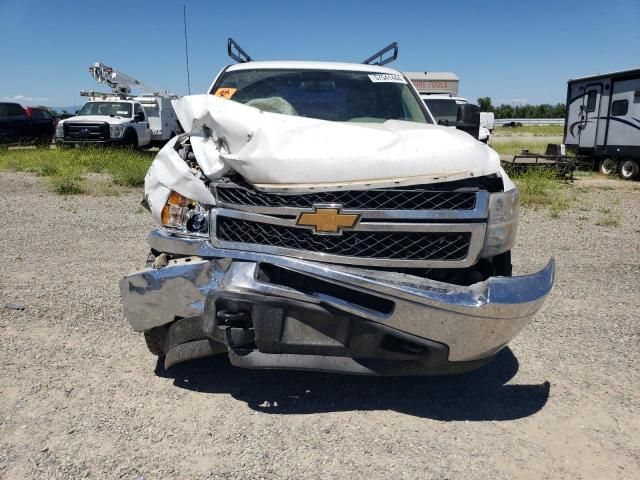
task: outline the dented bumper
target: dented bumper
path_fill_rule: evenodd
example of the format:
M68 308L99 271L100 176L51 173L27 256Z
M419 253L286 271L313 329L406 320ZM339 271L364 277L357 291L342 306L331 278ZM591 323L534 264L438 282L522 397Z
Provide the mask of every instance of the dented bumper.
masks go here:
M289 257L216 249L206 240L177 239L158 230L149 235L152 248L193 256L174 261L160 269L151 268L128 275L120 284L125 313L134 330L143 331L170 324L177 319L192 319L202 331L202 338L226 344L233 363L248 367L285 368L304 363L305 355L380 358L379 350L349 345L355 329L369 328L433 351L432 345L443 346L447 362L473 362L490 358L520 332L542 305L553 284L554 260L536 274L518 277L494 277L470 286L459 286L392 272L384 272L312 262ZM250 347L233 343L233 325L221 322L221 314L234 316L233 309L247 313L249 325L241 325L241 332L255 327ZM250 354L262 355L257 364L247 363ZM309 368L336 371L341 368L319 367L312 362ZM271 365L268 360L270 354L279 360Z

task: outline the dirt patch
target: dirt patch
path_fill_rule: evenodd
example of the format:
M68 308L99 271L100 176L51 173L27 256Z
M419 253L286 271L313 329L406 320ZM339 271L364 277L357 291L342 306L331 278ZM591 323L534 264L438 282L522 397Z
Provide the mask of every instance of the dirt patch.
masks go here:
M145 236L153 225L149 214L138 207L142 191L126 191L119 197L82 195L62 197L46 191L41 179L25 174L0 172L0 204L2 211L0 290L0 477L5 478L339 478L633 478L640 469L640 347L639 298L640 262L640 184L606 179L578 178L574 186L576 200L553 218L545 208L523 209L519 241L514 253L515 274L525 274L543 266L552 254L558 265L556 287L535 321L488 366L464 376L440 378L368 378L312 373L253 371L231 368L224 357L192 362L165 372L147 351L141 335L131 332L121 312L117 282L124 274L143 265L147 252ZM596 225L604 214L617 217L616 225ZM7 302L26 306L22 311L4 308Z

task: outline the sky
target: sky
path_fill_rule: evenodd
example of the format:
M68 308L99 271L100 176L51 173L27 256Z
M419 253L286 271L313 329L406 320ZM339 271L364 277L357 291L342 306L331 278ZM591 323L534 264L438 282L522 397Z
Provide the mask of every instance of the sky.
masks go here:
M568 78L640 66L640 0L594 0L402 1L283 1L201 1L179 0L88 2L61 0L0 0L0 101L17 101L25 105L71 106L83 103L78 91L100 88L88 74L88 67L98 60L153 86L181 95L188 94L182 4L186 4L192 94L204 93L221 67L233 62L226 54L226 39L231 36L256 60L319 60L359 62L393 41L399 42L399 58L391 67L404 71L452 71L460 77L460 94L474 101L480 96L491 96L494 106L503 103L564 103Z

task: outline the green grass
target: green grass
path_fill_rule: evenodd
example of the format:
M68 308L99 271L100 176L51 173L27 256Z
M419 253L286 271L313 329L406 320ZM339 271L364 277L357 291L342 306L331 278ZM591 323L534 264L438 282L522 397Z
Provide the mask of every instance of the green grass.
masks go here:
M524 172L510 174L518 187L520 195L520 202L522 206L545 205L552 205L557 197L558 191L562 189L563 185L557 178L555 171L549 169L538 168L534 169L530 169Z
M496 136L515 136L520 135L547 136L562 136L564 132L564 125L528 125L526 126L511 128L507 128L499 126L496 126L493 132Z
M599 226L608 227L615 227L619 226L620 222L619 218L617 216L613 215L602 216L598 221L596 221L595 225Z
M518 187L520 196L520 204L525 207L542 207L547 208L551 218L555 219L560 218L561 214L570 208L573 202L578 201L571 186L558 179L554 170L541 168L539 169L532 169L519 173L514 173L510 174L512 178Z
M93 148L51 149L26 149L0 150L0 170L32 172L47 178L50 185L55 192L65 195L85 193L102 194L114 194L116 187L138 187L144 185L144 177L155 154L122 149ZM110 180L111 185L96 186L94 179L88 180L87 176L92 173L105 174Z
M532 153L544 154L544 153L549 142L545 141L537 141L529 139L521 139L514 138L512 139L497 141L490 140L490 147L498 153L502 155L514 155L522 153L523 150L527 150Z

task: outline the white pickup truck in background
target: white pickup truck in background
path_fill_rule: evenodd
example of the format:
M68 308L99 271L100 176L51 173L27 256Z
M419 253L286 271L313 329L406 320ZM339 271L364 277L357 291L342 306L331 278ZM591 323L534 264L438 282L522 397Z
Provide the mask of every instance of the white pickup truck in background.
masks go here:
M446 94L421 94L420 96L438 123L449 126L454 127L457 120L458 113L458 105L469 104L467 98L453 96ZM478 140L486 144L493 128L493 119L486 116L486 112L480 112L480 124ZM491 124L491 129L487 127ZM492 117L494 113L490 113Z
M438 124L454 127L458 118L458 105L471 103L466 99L458 96L459 78L453 72L405 72L406 76L413 84ZM477 139L486 144L494 127L494 115L490 112L480 112L480 127Z

